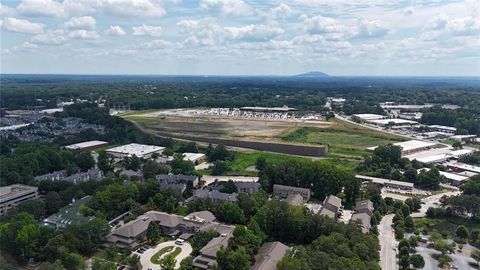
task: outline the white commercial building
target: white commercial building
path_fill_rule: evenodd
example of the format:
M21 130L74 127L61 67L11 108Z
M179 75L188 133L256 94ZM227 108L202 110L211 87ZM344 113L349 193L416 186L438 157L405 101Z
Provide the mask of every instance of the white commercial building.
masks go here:
M74 144L68 145L63 148L67 149L72 150L89 149L96 148L104 146L108 144L108 142L96 140L92 140L92 141L83 142Z
M461 171L471 172L476 174L480 174L480 167L463 163L457 162L453 163L450 163L446 164L449 169L456 172L463 172Z
M32 199L38 198L38 188L36 187L18 184L8 186L0 187L0 216L5 214L8 210L14 207L22 202Z
M148 158L154 153L156 153L161 154L165 148L165 147L158 146L152 145L146 145L134 143L126 145L125 145L108 149L106 150L107 154L108 154L114 157L131 157L135 155L136 156L140 158Z
M374 120L386 119L387 117L387 116L375 114L353 114L352 117L353 120L359 122L368 122Z
M201 161L205 160L206 157L205 154L201 153L183 153L183 160L184 160L190 161L196 164L200 163Z
M366 121L366 122L380 126L411 126L416 125L419 123L418 122L410 120L401 119L397 118L391 118L393 119L388 119L370 120Z
M431 125L427 126L429 130L434 131L444 132L449 133L455 133L457 129L454 127L439 125Z
M413 153L422 151L430 149L436 146L436 143L416 140L409 140L409 141L394 143L393 145L401 147L402 155L407 155ZM375 149L379 146L373 146L375 147L370 147L366 149L370 151L376 150Z

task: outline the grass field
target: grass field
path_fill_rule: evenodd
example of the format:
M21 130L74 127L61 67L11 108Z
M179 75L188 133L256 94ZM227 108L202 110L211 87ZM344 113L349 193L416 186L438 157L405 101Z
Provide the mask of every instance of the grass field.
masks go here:
M365 149L368 147L384 144L399 142L405 140L401 137L366 128L339 120L333 120L331 126L327 128L307 127L301 127L290 133L280 138L285 141L312 144L325 144L329 146L329 152L331 155L344 156L360 156L365 154Z

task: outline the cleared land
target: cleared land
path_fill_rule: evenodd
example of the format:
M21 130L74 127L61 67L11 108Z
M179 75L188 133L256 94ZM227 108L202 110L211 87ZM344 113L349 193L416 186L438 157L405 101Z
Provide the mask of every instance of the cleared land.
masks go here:
M328 128L308 127L301 127L281 138L285 141L303 143L329 145L329 155L356 156L360 156L364 154L367 147L397 142L406 140L404 138L390 134L366 128L339 120L333 120Z
M136 123L142 128L155 134L177 138L187 137L225 139L240 141L247 141L276 142L309 145L329 145L329 156L350 159L357 159L365 153L365 148L377 145L397 142L405 139L401 137L335 119L330 121L303 121L291 119L252 119L206 115L183 115L172 110L154 112L150 111L145 112L129 113L122 116L125 118Z

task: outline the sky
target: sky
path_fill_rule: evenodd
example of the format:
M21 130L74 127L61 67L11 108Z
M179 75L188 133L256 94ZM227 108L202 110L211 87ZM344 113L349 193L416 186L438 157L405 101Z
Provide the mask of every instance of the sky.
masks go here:
M431 0L405 1L369 0L291 0L287 1L267 0L251 1L241 0L22 0L2 0L0 5L1 47L0 73L122 74L205 75L290 75L313 71L321 71L331 75L346 76L480 76L480 0L452 1Z

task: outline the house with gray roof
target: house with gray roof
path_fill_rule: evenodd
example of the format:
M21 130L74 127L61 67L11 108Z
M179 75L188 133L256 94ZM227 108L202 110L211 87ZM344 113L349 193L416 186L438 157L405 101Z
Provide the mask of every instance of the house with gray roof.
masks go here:
M76 183L74 184L88 181L92 179L102 179L103 177L103 173L101 170L97 169L89 169L88 171L84 172L80 172L70 175L67 174L66 170L62 170L35 177L34 179L38 181L57 181L61 180Z
M291 205L296 206L300 205L304 203L303 198L300 194L291 194L286 197L288 198L283 199L281 199Z
M310 189L283 185L275 184L274 183L273 189L273 193L274 197L280 200L285 199L287 199L289 195L298 195L302 196L303 203L304 202L308 202L310 199L311 193Z
M362 232L364 233L368 233L370 231L371 227L371 216L366 213L354 213L351 218L351 222L357 222L360 224Z
M260 183L256 182L234 182L234 183L237 188L239 193L246 193L251 194L255 193L260 190L261 186Z
M232 233L234 228L233 226L228 226L224 225L228 230L220 234L220 236L214 238L210 241L199 251L199 255L193 259L193 266L203 269L209 269L216 265L217 253L221 247L227 248L229 239L232 237Z
M156 175L156 180L160 183L166 183L171 184L175 183L176 184L180 183L187 184L188 181L192 182L192 187L196 187L198 185L199 181L199 180L198 176L194 175L173 174L159 174L161 175Z
M273 270L277 269L277 264L285 255L290 248L282 243L280 242L276 241L274 242L267 242L262 245L259 249L255 258L255 264L249 270Z
M373 214L374 210L374 208L373 203L369 200L365 200L363 201L357 202L355 209L355 211L351 218L351 222L358 222L360 225L363 233L367 233L370 231L371 227L371 218Z
M187 238L198 231L203 230L212 229L217 231L220 233L224 233L224 229L220 223L215 222L216 218L211 212L207 211L194 212L184 217L179 215L164 213L166 212L150 211L135 219L113 230L106 238L107 243L125 247L136 247L145 237L150 222L155 222L159 224L163 234L175 237L183 235Z
M140 182L144 181L143 171L137 171L125 169L120 171L119 176L124 177L125 177L129 180L133 180L140 181Z
M238 202L237 195L239 194L235 193L224 193L217 190L199 189L201 190L195 190L193 195L194 199L209 199L213 201L214 202L230 202L234 203Z
M329 195L324 201L321 210L319 211L319 215L323 215L336 219L339 215L342 210L342 204L341 199L333 195Z

